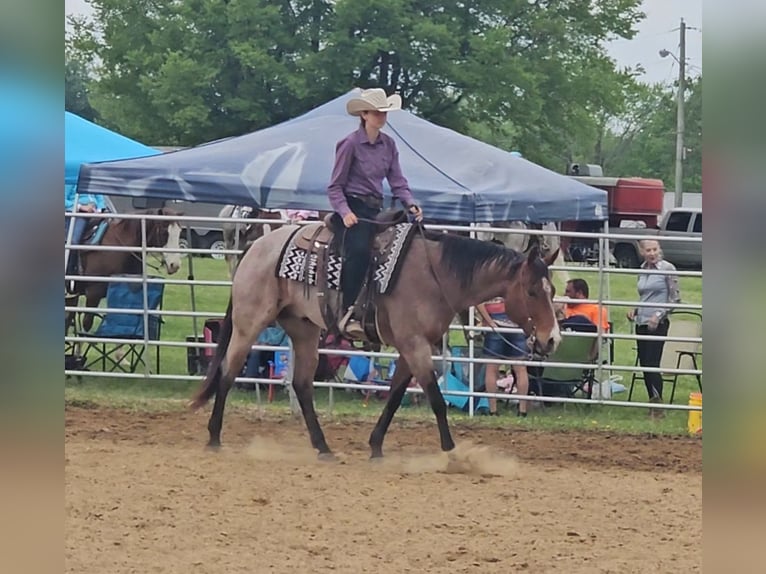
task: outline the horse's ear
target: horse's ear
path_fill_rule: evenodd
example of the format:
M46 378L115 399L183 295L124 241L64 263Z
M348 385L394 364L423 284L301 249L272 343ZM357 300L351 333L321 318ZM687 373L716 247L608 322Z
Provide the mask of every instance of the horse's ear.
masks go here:
M534 261L540 258L540 251L539 246L536 242L530 249L527 255L527 263L530 264Z
M555 262L558 257L560 252L560 248L557 248L555 251L549 254L545 257L543 259L547 266L551 265Z

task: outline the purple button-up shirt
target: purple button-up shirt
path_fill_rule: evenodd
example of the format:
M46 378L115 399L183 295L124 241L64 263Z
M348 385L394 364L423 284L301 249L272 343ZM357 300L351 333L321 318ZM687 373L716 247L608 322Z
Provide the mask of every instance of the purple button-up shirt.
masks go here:
M399 199L405 207L415 204L408 182L401 171L398 151L394 140L386 134L380 132L374 143L370 143L364 127L359 128L337 143L335 164L328 189L329 200L334 211L344 218L350 211L345 194L376 197L382 200L383 196L382 182L385 177L389 181L393 196Z

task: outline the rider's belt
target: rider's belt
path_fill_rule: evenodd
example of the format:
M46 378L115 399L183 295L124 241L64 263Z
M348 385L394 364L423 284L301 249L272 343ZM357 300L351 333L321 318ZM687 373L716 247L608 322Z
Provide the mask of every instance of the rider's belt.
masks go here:
M383 198L371 195L366 195L356 194L348 193L350 194L345 194L347 198L352 198L356 200L361 201L366 207L377 210L381 210L383 207Z

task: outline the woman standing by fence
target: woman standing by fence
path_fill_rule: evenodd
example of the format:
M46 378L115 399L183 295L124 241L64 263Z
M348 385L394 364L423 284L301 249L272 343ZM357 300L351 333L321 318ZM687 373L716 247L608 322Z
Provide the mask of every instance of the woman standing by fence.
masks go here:
M664 307L641 306L628 312L628 319L635 322L635 331L637 335L648 335L664 338L652 340L642 339L637 340L638 359L643 368L659 368L667 334L670 326L669 315L671 309ZM638 275L637 288L640 302L646 304L658 303L669 304L680 302L680 292L677 277L673 275L649 273ZM640 268L645 270L672 271L677 270L673 264L662 259L662 253L659 241L652 239L648 239L640 241L640 251L644 261ZM643 374L650 402L655 403L662 403L663 380L660 372L645 372ZM650 416L663 416L662 410L650 410Z

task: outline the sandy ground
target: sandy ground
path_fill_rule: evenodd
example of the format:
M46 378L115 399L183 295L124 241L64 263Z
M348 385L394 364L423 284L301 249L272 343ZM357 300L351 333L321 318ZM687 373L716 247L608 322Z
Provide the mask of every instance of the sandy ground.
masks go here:
M224 447L219 453L205 451L207 413L151 413L69 407L66 414L66 572L82 574L131 573L305 572L376 573L424 572L451 573L566 572L570 573L701 572L702 496L702 443L696 439L634 437L596 433L515 431L469 428L453 428L458 445L457 465L439 451L435 423L394 422L387 438L385 463L370 463L366 443L373 422L324 422L326 436L342 462L318 463L301 421L286 418L259 420L251 412L228 412L224 428Z

